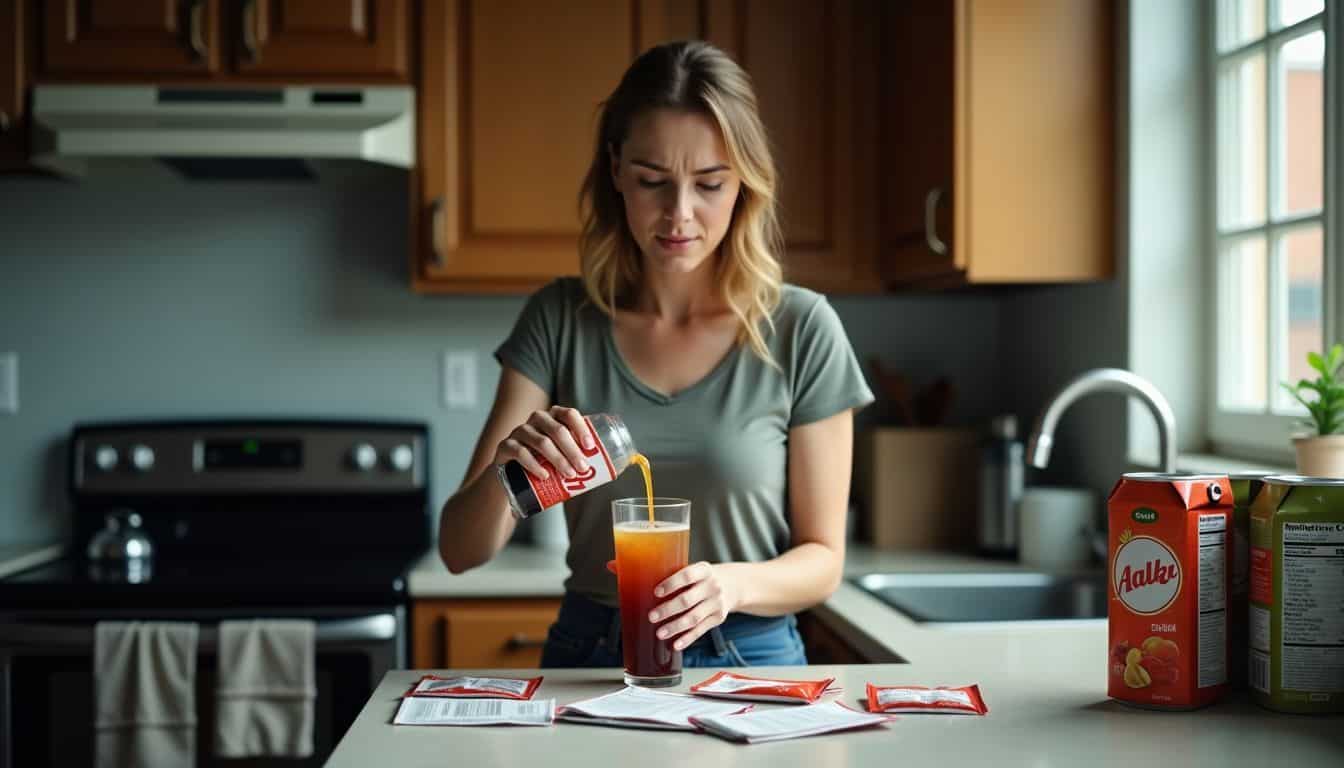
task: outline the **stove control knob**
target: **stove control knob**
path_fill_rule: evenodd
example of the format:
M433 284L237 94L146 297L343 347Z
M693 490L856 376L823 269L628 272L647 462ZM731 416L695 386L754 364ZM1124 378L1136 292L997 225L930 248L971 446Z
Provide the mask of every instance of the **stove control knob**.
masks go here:
M113 447L109 445L102 445L96 447L93 454L93 463L100 471L107 472L111 471L117 467L119 457L117 450Z
M377 451L370 443L362 442L354 445L350 454L350 462L357 469L361 471L368 471L374 468L377 463Z
M387 462L389 467L398 472L404 472L409 470L413 467L414 456L412 448L404 444L400 444L393 447L387 456Z
M141 444L137 444L130 447L130 462L132 467L137 471L142 473L147 472L153 469L155 464L155 455L153 450L149 446Z

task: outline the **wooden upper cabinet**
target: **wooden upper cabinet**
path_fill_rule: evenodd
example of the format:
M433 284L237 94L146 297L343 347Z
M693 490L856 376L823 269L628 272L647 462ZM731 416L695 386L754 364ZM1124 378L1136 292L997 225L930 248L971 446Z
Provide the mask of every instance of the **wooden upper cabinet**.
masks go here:
M576 3L539 3L528 0L426 0L422 4L419 87L418 168L412 199L412 271L416 290L459 292L526 292L555 277L578 272L579 190L592 156L599 108L635 56L651 44L694 34L701 26L694 4L671 1L592 0Z
M419 86L419 169L414 192L412 270L417 291L528 291L555 276L578 273L578 190L591 160L598 110L634 57L654 44L680 39L705 38L732 54L753 77L780 173L787 278L817 288L847 290L879 288L873 257L875 180L873 167L876 118L865 114L876 84L876 31L865 13L877 0L757 0L690 3L679 0L586 0L580 3L537 3L524 0L426 0L422 5Z
M165 82L182 81L223 82L280 80L402 83L410 81L410 0L49 0L41 4L44 42L41 75L45 80L113 80L123 82Z
M221 0L48 0L40 4L43 10L43 44L42 71L43 75L102 76L153 75L208 76L220 71L222 61L219 31Z
M908 0L881 4L878 21L881 31L880 135L881 271L888 284L1039 283L1107 279L1114 273L1114 3L1104 0Z
M639 52L663 43L683 40L704 38L711 22L710 15L715 11L704 9L704 3L687 2L683 0L641 0L630 5L637 10L638 28L635 32ZM718 4L723 0L712 0Z
M25 0L0 0L0 171L26 168L27 149L26 88L32 46L26 33L31 27L26 13L28 6Z
M953 124L955 3L944 0L913 0L907 3L885 4L880 13L882 60L878 103L881 122L881 238L885 253L884 274L911 279L943 276L956 271L950 251L954 128Z
M749 0L711 4L707 39L730 53L751 75L765 126L772 142L779 179L779 214L785 241L785 279L820 290L846 292L880 290L874 256L876 223L875 194L876 117L871 112L872 94L877 85L876 30L871 20L881 0Z
M399 81L408 79L409 57L409 0L243 0L234 50L234 66L237 72L252 75L295 77L308 75L373 77L382 76Z

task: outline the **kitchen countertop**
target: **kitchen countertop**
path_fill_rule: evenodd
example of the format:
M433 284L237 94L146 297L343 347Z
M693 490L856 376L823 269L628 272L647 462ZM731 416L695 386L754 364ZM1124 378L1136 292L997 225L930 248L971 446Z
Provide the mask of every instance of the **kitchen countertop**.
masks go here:
M428 552L411 568L408 580L409 594L415 598L450 597L558 597L563 595L563 582L569 574L563 551L515 544L506 547L489 562L462 574L452 574L445 568L436 550ZM881 571L893 573L1027 571L1035 570L1012 561L985 559L966 554L920 550L884 551L861 545L849 544L844 568L847 576Z
M64 542L48 543L0 544L0 578L5 578L15 573L45 564L61 557L67 548Z
M1257 708L1242 693L1206 709L1182 714L1133 709L1105 698L1103 656L1095 653L1093 632L1071 638L1066 630L1037 630L1029 642L1004 642L992 635L979 635L976 649L960 645L911 664L752 668L751 674L789 678L837 677L841 701L856 706L867 684L978 685L991 712L986 716L907 715L877 728L755 745L739 745L701 734L628 729L558 722L549 727L450 727L390 725L399 698L424 671L401 670L389 672L326 764L331 768L350 766L552 766L582 768L641 763L689 766L765 766L986 765L1044 768L1093 764L1267 766L1287 760L1301 766L1338 764L1344 749L1342 718L1277 715ZM621 689L619 669L481 671L512 676L545 675L535 698L555 698L558 705ZM679 691L713 673L710 669L687 669Z
M1003 638L1031 635L1046 624L1095 635L1098 658L1105 658L1105 621L1031 622L997 622L990 624L958 625L950 630L944 625L920 625L850 583L846 580L826 602L812 612L843 636L861 654L872 662L897 662L916 659L926 651L937 654L951 646L960 646L965 632L976 638L988 632ZM562 552L512 544L486 564L459 575L450 574L435 552L427 553L408 575L408 592L412 598L461 597L562 597L563 583L569 572ZM846 577L876 572L899 573L948 572L1024 572L1037 570L1012 561L985 559L966 554L923 551L886 551L852 543L848 548L845 569ZM981 641L972 640L969 645L978 647Z
M656 743L660 755L675 755L676 764L802 766L888 764L1068 766L1091 763L1170 765L1213 764L1262 766L1288 758L1298 765L1335 764L1344 753L1344 718L1281 715L1256 708L1242 691L1208 708L1185 714L1134 709L1108 700L1105 693L1106 625L1105 620L919 624L846 581L815 613L876 665L752 668L751 674L792 678L836 675L846 704L857 704L866 684L979 685L991 712L987 717L908 715L879 729L744 746L701 735L559 723L549 728L457 728L389 725L399 697L421 674L446 670L390 671L330 759L329 766L457 764L480 765L571 764L585 766L620 764ZM559 595L566 572L562 553L512 546L490 563L460 576L450 575L432 552L410 575L412 597ZM886 552L852 544L845 563L847 576L869 573L1032 571L1017 563L935 552ZM619 669L493 672L512 676L545 675L537 696L562 704L621 688ZM681 689L711 674L713 670L687 669Z
M569 575L564 552L522 545L508 545L487 563L462 574L453 574L448 571L436 550L429 551L414 565L408 575L407 592L413 598L460 597L556 597L564 595L563 582Z

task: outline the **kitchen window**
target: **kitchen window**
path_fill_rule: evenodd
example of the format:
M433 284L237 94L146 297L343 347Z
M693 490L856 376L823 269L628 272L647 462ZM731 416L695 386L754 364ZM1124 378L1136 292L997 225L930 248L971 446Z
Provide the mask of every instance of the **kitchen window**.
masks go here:
M1333 61L1340 21L1338 4L1317 0L1211 0L1213 16L1211 83L1211 130L1212 218L1214 376L1209 394L1211 438L1219 451L1275 458L1291 452L1290 437L1303 410L1278 383L1313 376L1305 355L1344 338L1339 325L1341 258L1336 242L1334 184L1339 181L1337 134L1338 78Z

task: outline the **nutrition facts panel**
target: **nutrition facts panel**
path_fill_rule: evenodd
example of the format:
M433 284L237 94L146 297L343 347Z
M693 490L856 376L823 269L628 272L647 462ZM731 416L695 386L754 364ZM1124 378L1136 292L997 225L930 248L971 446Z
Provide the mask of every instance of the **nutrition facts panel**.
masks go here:
M1344 523L1298 523L1284 522L1283 529L1281 608L1281 632L1283 651L1280 670L1282 687L1289 690L1318 691L1344 690L1344 541Z
M1227 580L1226 557L1228 526L1228 517L1224 514L1200 514L1199 519L1199 563L1198 580L1199 613L1198 646L1199 657L1197 685L1202 688L1227 682L1227 615L1226 610Z

